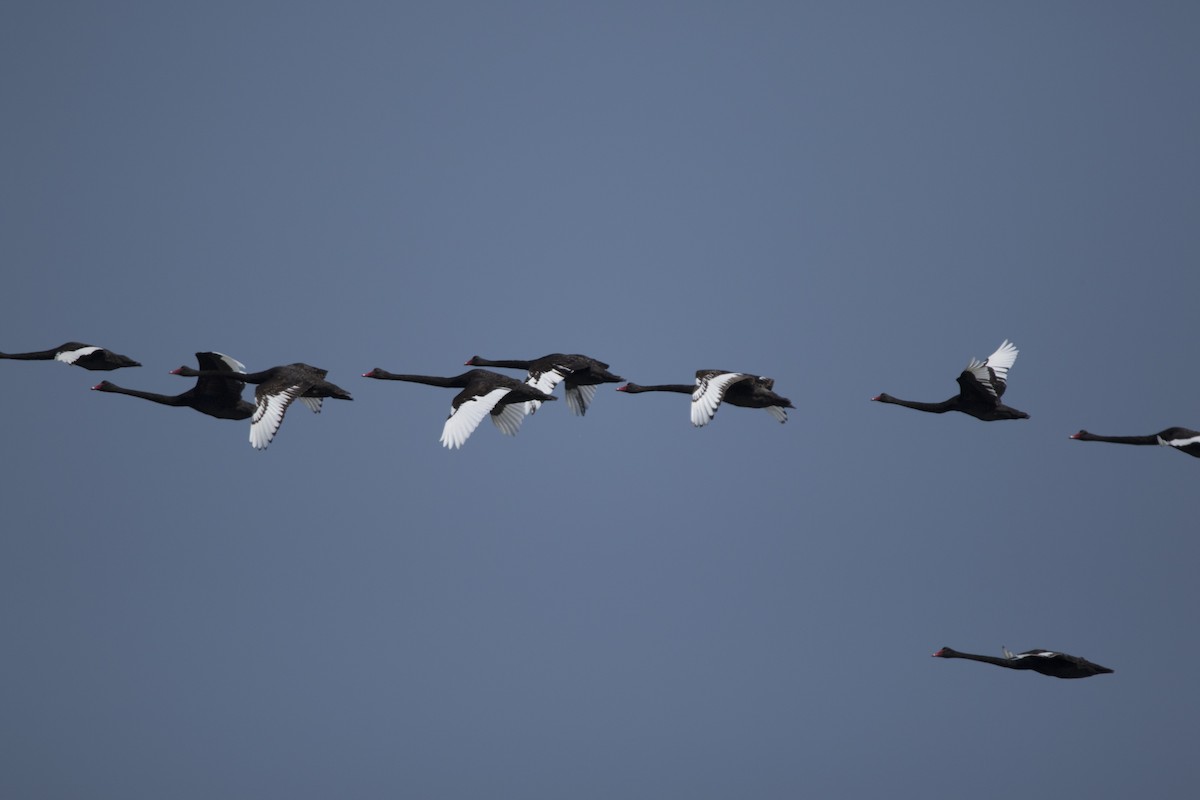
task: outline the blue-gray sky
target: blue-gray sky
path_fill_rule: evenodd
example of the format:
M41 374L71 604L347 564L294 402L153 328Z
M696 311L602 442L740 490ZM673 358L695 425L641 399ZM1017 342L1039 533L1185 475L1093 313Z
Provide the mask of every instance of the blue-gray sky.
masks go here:
M0 536L0 796L45 798L480 797L558 798L911 797L940 793L1179 797L1200 778L1195 496L1200 463L1172 451L1070 442L1070 432L1150 433L1173 424L1200 428L1194 314L1200 235L1200 9L1189 3L7 3L0 12L0 264L0 351L36 350L79 338L131 355L146 366L106 375L49 363L1 362L4 533ZM511 440L485 423L457 453L437 445L452 391L360 379L367 369L454 375L470 355L525 359L556 351L592 354L637 383L688 382L698 367L767 373L798 407L785 427L761 412L727 407L703 430L691 428L684 396L599 393L586 419L549 404ZM166 373L200 350L222 350L256 369L300 360L323 367L356 401L292 411L266 453L249 448L246 425L87 390L101 378L148 391L182 392L191 382ZM970 357L987 357L1006 336L1021 348L1005 399L1032 419L992 423L871 404L874 393L941 401ZM1089 657L1117 673L1077 682L928 657L941 645L977 652L1047 647Z

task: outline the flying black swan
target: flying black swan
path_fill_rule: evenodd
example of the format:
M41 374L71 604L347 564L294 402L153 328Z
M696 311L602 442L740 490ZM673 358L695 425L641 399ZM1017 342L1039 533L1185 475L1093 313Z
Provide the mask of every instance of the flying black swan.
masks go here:
M263 450L269 445L282 422L289 405L298 398L315 413L319 413L325 397L352 401L351 395L343 389L325 380L327 371L302 363L278 366L254 373L236 374L235 380L256 385L256 405L251 421L249 440L254 449ZM187 377L230 379L232 373L218 370L196 370L184 365L170 372Z
M1194 457L1200 457L1200 432L1180 427L1171 427L1157 433L1145 436L1104 436L1092 434L1085 430L1072 434L1070 438L1085 441L1096 441L1123 444L1140 445L1155 445L1168 446Z
M717 370L697 370L695 384L640 385L630 382L617 390L633 394L647 392L671 392L692 395L691 421L694 426L699 427L706 425L713 419L722 402L741 407L765 409L782 424L787 422L787 408L795 408L791 401L773 392L774 380L746 373Z
M584 355L554 353L532 360L492 360L476 355L464 363L469 366L512 368L528 370L527 384L545 393L552 393L559 382L565 382L565 396L567 405L573 414L583 416L594 398L598 385L606 383L619 383L623 378L608 371L608 364ZM532 414L539 407L540 401L528 401L527 411Z
M930 403L902 400L885 393L872 397L874 401L895 404L922 411L941 414L950 411L958 411L985 421L1017 419L1029 419L1029 414L1005 405L999 401L1006 389L1007 374L1018 356L1018 349L1006 339L993 354L983 361L973 359L957 378L961 390L957 395L939 403Z
M1113 670L1091 662L1083 658L1062 653L1043 649L1036 649L1015 654L1002 647L1004 658L959 652L944 646L932 656L943 658L959 658L979 661L1017 670L1032 670L1047 676L1065 679L1085 678L1100 674L1114 673Z
M0 353L0 359L25 360L55 360L95 371L109 371L125 367L140 367L140 363L125 356L99 347L76 342L68 342L54 349L27 353Z
M245 367L235 359L217 352L197 352L196 357L201 370L222 373L226 377L198 377L194 387L178 395L166 395L124 388L105 380L92 387L93 390L128 395L168 406L189 407L201 413L220 419L241 420L251 417L256 407L242 399L243 382L231 376L245 372Z
M453 398L451 412L444 425L440 441L448 449L459 449L489 413L494 424L506 435L516 435L525 416L523 404L532 400L543 401L557 399L553 396L506 375L482 369L473 369L456 376L446 377L391 373L378 367L362 375L368 378L412 382L435 386L463 389Z

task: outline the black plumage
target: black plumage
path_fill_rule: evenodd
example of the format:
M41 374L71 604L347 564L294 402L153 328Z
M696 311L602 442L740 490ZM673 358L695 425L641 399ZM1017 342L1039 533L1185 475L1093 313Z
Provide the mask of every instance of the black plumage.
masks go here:
M992 421L1030 418L1028 414L999 402L1007 387L1007 372L1016 359L1019 350L1006 339L996 351L984 361L972 360L956 379L960 387L959 394L944 401L936 403L902 400L885 393L872 397L873 401L899 405L921 411L940 414L950 411L958 411L984 421Z
M230 357L217 352L196 352L196 357L201 370L222 373L222 377L211 375L197 377L195 387L177 395L167 395L125 388L105 380L94 386L93 390L137 397L159 404L176 407L189 407L201 413L220 419L243 420L253 416L255 406L242 399L243 382L233 376L244 372L244 366Z
M1003 648L1004 657L996 657L960 652L944 646L932 656L942 658L957 658L978 661L1016 670L1030 670L1049 676L1064 679L1073 679L1090 677L1095 675L1114 673L1112 669L1091 662L1084 658L1059 652L1042 649L1036 649L1014 654Z
M22 353L0 353L0 359L19 360L55 360L94 371L108 371L128 367L140 367L140 363L128 357L100 347L76 342L67 342L54 349Z

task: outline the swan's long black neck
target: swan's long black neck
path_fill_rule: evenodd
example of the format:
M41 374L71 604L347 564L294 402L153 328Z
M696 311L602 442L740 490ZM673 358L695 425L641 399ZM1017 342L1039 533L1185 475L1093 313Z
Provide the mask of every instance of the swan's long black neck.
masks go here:
M1070 438L1086 441L1095 441L1111 443L1134 445L1158 445L1158 435L1134 436L1105 436L1092 434L1086 431L1081 431Z
M938 655L943 658L957 658L977 661L996 665L1009 668L1017 668L1013 659L961 652L948 648L943 648Z
M941 402L935 403L905 400L882 394L877 397L876 401L899 405L919 411L940 414L960 409L957 396Z
M375 369L368 376L378 379L411 382L435 386L453 388L460 388L465 387L469 373L463 375L448 377L391 373L385 370Z
M621 390L630 393L655 392L670 392L687 394L691 395L697 387L693 384L676 384L654 385L641 385L629 383Z
M207 378L219 378L230 379L252 384L260 384L274 376L274 371L270 370L252 373L245 373L221 370L198 370L186 367L181 367L171 373L186 377Z
M503 359L499 360L487 359L479 357L474 357L468 364L475 366L494 367L524 369L529 370L531 363L529 360L523 360Z
M167 395L131 389L121 387L106 381L95 388L100 391L122 394L139 398L164 405L176 407L187 405L185 394L177 395Z
M23 353L0 353L0 359L21 360L50 360L55 358L57 351L53 350Z

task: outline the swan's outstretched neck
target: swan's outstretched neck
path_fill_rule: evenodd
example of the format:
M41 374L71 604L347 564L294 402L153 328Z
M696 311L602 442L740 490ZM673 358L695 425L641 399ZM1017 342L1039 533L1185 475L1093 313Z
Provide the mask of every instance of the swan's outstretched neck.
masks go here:
M1167 443L1159 435L1133 436L1106 436L1093 434L1085 430L1081 430L1071 435L1070 438L1083 441L1090 441L1134 445L1166 445Z
M905 400L883 393L872 398L873 401L898 405L920 411L932 413L943 413L957 409L956 397L939 403L933 403Z

